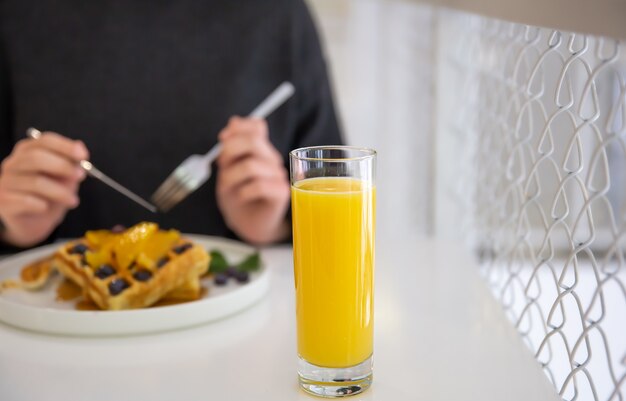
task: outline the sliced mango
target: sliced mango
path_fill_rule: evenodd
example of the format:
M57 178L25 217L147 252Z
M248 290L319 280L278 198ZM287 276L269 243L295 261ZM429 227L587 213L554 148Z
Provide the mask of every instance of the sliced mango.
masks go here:
M114 233L108 230L93 230L86 232L85 237L89 244L93 248L100 248L109 243L118 239L122 234Z
M90 246L95 251L88 251L85 255L87 263L94 268L104 264L110 264L121 269L126 269L134 262L143 267L149 267L153 265L169 251L180 240L180 232L176 230L159 231L157 223L142 222L121 233L116 233L106 230L95 230L86 232L86 238Z
M156 261L165 256L170 249L180 240L180 232L176 230L169 230L167 231L159 231L153 234L148 241L146 241L143 248L143 252L147 258Z
M147 256L144 252L140 252L142 253L139 253L135 260L135 262L138 266L142 267L149 268L155 264L155 261Z
M130 265L143 250L145 245L158 230L158 225L154 223L140 223L130 228L120 235L120 239L114 243L113 250L119 269L127 269Z
M85 254L85 258L89 266L93 268L97 268L104 264L112 264L112 258L111 251L110 247L106 247L95 251L87 251Z

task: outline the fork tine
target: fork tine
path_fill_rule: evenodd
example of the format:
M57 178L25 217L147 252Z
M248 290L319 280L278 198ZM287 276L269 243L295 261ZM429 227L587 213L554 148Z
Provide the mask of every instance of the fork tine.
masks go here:
M162 205L166 198L165 195L171 191L176 184L176 182L172 181L169 185L162 190L160 194L156 194L151 198L153 203L160 209L162 209Z
M191 191L188 186L182 185L177 185L168 192L167 196L161 199L160 205L160 209L165 212L172 208L179 202L185 198Z
M168 193L170 193L173 189L179 185L180 185L178 181L179 180L171 180L166 183L168 185L162 185L157 194L156 192L152 197L153 202L158 206L167 198Z
M172 184L172 182L169 178L164 182L163 182L156 192L151 196L151 201L152 199L153 203L158 203L164 192L167 191Z
M159 209L164 210L164 205L168 203L168 199L170 198L171 194L178 192L182 186L182 184L178 180L174 180L163 192L158 198L154 197L153 201Z
M191 192L188 186L183 185L179 185L175 191L170 192L169 196L165 199L161 206L162 210L165 212L169 210L177 204L183 199Z
M153 195L152 198L153 199L160 202L167 197L169 192L183 182L185 182L189 179L187 175L183 170L182 174L178 168L174 173L172 173Z
M179 185L171 189L166 195L164 201L162 198L161 202L164 208L170 209L188 196L192 192L202 185L210 176L210 169L207 169L204 177L200 179L198 177L194 177L192 174L188 174L179 181Z
M170 190L172 186L176 184L178 182L177 171L174 171L161 185L157 190L152 196L152 200L161 198L164 194Z
M159 193L155 193L151 198L152 201L160 210L163 203L165 194L166 194L173 189L172 188L176 185L176 181L172 181L166 186L162 186Z
M210 167L204 171L204 176L202 177L195 176L191 173L186 174L184 177L179 177L179 181L174 185L159 199L159 203L164 211L169 210L201 186L210 178L211 172Z
M153 199L153 202L163 211L167 211L177 203L180 199L184 198L185 192L183 192L183 196L178 195L181 191L190 192L189 183L192 179L192 177L188 175L185 175L180 177L175 177L158 197L156 195ZM177 200L177 198L181 198Z

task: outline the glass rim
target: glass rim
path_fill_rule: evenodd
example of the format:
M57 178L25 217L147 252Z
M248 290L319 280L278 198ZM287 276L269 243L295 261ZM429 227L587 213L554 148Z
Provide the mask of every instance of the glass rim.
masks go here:
M338 162L359 161L374 158L377 154L376 150L370 148L344 145L324 145L320 146L313 146L297 148L289 152L290 157L302 161L334 161ZM334 157L330 158L320 157L311 157L298 155L299 152L311 151L309 150L349 150L362 153L364 154L352 157Z

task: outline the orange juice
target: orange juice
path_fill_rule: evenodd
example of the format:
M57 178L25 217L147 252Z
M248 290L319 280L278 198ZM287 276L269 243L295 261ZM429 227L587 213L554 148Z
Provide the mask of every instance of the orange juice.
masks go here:
M368 183L355 178L339 177L321 177L301 180L292 186L292 200L298 347L298 354L309 363L322 367L339 368L357 365L372 355L373 347L373 285L375 202L375 189Z

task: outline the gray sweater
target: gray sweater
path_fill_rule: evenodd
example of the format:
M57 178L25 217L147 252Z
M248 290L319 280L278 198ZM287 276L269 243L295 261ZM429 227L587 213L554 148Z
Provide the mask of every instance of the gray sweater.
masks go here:
M69 137L83 140L90 150L93 163L106 173L147 199L167 175L189 154L206 152L216 141L216 137L232 114L247 115L280 81L291 80L296 88L296 95L268 119L271 140L287 161L288 151L297 147L341 142L325 65L314 24L302 0L237 0L233 1L193 0L113 0L91 1L67 0L0 0L0 157L5 158L29 126L56 131ZM156 221L165 227L174 227L187 232L231 236L216 206L214 176L209 182L168 214L153 215L97 181L87 179L80 188L81 206L69 213L54 235L61 237L81 236L86 229L109 228L116 224L130 225L143 220Z

